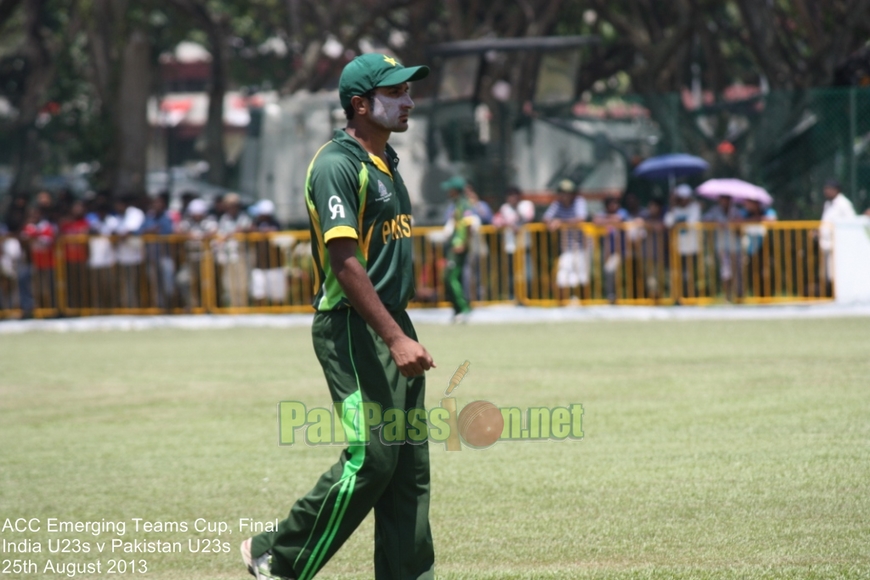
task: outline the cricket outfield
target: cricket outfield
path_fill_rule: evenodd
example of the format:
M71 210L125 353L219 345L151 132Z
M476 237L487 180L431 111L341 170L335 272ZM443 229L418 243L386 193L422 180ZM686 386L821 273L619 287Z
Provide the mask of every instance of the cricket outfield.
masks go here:
M870 326L866 318L815 319L598 321L454 326L420 323L417 330L439 367L428 373L428 407L437 408L458 365L470 360L469 372L452 394L460 407L481 399L503 409L559 409L582 404L582 438L500 441L485 450L447 451L441 442L431 440L432 520L439 578L476 580L595 578L863 578L870 575L870 361ZM296 400L311 408L331 406L307 329L302 327L205 330L154 329L137 332L26 333L0 335L0 431L3 447L0 475L0 571L8 578L101 578L118 575L171 579L246 578L237 546L253 529L268 529L336 458L340 448L328 445L280 445L278 403ZM373 529L369 518L318 577L337 579L371 579Z

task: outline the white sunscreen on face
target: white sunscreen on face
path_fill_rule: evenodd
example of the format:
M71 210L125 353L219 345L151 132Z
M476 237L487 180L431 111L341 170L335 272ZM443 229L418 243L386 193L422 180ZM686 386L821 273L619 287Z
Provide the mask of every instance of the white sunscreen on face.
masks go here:
M403 123L398 119L407 108L413 108L414 104L409 94L406 93L397 98L390 97L379 94L373 96L372 118L386 129L394 130L403 128Z

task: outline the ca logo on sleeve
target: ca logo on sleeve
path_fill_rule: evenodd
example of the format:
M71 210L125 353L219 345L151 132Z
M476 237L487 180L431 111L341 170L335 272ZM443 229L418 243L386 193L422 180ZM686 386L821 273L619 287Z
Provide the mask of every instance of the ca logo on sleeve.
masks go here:
M341 200L338 196L334 195L329 198L328 203L328 207L331 213L331 219L335 220L338 216L343 219L345 218L345 212Z

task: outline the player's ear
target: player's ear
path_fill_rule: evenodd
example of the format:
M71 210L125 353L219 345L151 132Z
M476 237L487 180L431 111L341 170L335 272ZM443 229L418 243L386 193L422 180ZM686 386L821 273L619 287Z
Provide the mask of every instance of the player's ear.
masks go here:
M361 96L352 96L351 99L351 105L356 115L365 115L369 111L370 101L368 98Z

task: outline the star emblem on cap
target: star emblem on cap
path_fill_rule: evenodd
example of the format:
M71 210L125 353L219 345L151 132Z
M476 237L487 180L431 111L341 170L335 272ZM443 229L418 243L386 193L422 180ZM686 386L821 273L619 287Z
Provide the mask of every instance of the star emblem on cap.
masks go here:
M395 66L398 64L397 60L391 57L387 56L384 57L385 62L389 63L390 65Z

